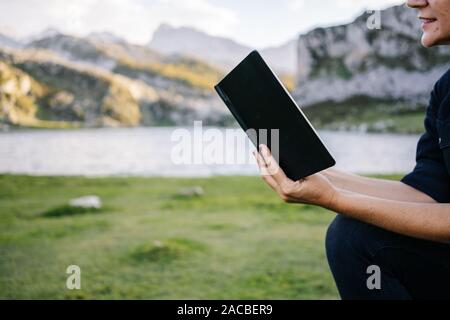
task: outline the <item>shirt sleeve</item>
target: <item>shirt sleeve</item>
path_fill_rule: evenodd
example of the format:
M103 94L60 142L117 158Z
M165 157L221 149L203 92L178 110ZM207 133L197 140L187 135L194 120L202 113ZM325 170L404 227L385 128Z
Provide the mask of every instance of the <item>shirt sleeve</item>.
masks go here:
M447 79L450 73L448 71L442 79L438 81L431 95L430 103L428 107L424 124L426 132L421 137L417 146L416 161L416 165L413 171L402 178L402 182L428 195L440 203L450 203L450 177L448 173L442 151L439 146L439 139L436 126L436 116L438 112L440 104L440 92L442 92L442 85L447 82Z

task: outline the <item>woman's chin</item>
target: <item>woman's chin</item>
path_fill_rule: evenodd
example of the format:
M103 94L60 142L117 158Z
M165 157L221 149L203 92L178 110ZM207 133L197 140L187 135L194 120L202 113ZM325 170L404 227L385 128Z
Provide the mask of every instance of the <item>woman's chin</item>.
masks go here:
M430 47L442 45L450 45L450 37L445 37L424 33L422 36L421 42L423 46L428 48Z
M434 46L438 44L436 40L437 39L435 39L429 35L428 36L425 32L422 37L421 42L423 46L428 48Z

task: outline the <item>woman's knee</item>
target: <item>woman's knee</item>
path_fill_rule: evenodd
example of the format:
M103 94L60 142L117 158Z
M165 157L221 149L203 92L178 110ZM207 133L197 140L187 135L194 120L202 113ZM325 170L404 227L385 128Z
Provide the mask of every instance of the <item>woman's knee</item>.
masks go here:
M399 297L408 297L407 293L401 285L391 277L382 276L384 280L390 279L391 283L383 282L382 286L387 288L385 291L372 291L367 288L367 268L371 265L375 264L381 267L387 274L391 274L390 270L385 268L385 264L379 254L380 250L391 237L390 233L371 225L339 215L338 215L330 225L327 232L326 241L326 247L328 262L341 297L345 299L366 299L390 297L394 294Z
M340 257L349 253L350 238L353 230L355 226L355 221L351 219L344 217L341 215L337 215L328 228L325 241L326 249L327 256L329 260L334 260Z
M393 234L389 232L357 220L345 217L341 215L337 215L327 230L326 241L326 248L327 256L330 262L333 260L349 261L351 256L356 255L367 259L371 259L376 251L388 242L393 238Z
M369 259L373 251L377 246L378 239L374 233L373 226L367 224L338 214L327 230L326 239L326 249L327 257L331 267L335 264L347 264L363 258Z

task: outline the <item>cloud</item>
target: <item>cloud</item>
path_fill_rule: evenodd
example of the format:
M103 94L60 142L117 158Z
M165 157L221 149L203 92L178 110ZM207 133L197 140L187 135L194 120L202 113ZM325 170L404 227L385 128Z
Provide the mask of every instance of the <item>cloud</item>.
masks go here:
M401 4L403 1L403 3L406 1L396 0L336 0L337 7L338 6L342 8L355 8L353 7L372 9L372 10L384 8L389 6Z
M69 1L57 0L0 0L0 31L21 36L35 34L49 27L53 27L67 33L79 35L85 35L94 31L110 31L132 42L143 44L149 41L154 30L162 23L168 23L175 26L191 26L215 35L230 37L253 46L271 45L287 40L287 36L294 37L296 33L301 32L318 25L326 25L348 21L366 9L376 9L392 5L400 4L402 0L324 0L320 1L304 0L272 0L263 2L256 13L253 5L249 5L247 1L211 0L73 0Z
M288 8L291 10L298 11L303 8L305 4L305 0L289 0L288 3Z
M156 14L156 16L165 17L165 21L176 26L189 25L207 31L208 33L226 35L232 28L236 27L238 22L237 15L235 12L227 8L214 5L205 0L161 0L160 3L152 8Z
M81 35L94 31L109 31L137 43L145 43L149 41L152 33L160 24L166 22L177 26L187 25L199 28L218 35L229 35L237 23L237 16L232 10L212 4L206 0L192 0L186 1L176 0L73 0L69 2L58 0L15 0L15 1L0 1L0 28L13 28L17 34L24 36L36 33L50 26L54 27L64 32Z

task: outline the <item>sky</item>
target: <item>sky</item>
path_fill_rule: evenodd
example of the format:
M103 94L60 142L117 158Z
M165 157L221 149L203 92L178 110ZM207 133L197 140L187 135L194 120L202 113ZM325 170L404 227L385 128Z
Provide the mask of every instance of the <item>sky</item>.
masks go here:
M66 33L82 36L93 32L110 31L136 44L144 44L149 42L155 29L163 22L175 26L189 26L216 35L228 37L246 45L258 48L279 45L317 26L327 26L349 22L365 10L375 10L405 2L400 0L246 0L69 0L0 0L0 32L11 34L17 37L26 37L51 27Z

